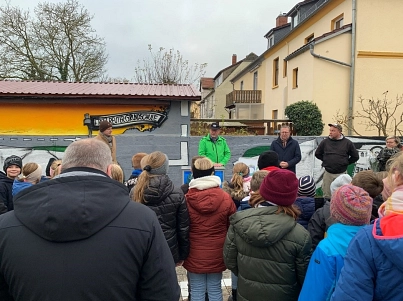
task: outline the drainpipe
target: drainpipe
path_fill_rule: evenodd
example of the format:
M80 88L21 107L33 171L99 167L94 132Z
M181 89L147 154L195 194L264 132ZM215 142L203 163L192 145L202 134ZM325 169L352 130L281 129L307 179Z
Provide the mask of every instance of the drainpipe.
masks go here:
M348 135L352 134L353 121L351 117L353 116L354 91L355 77L355 64L356 42L356 16L357 4L356 0L352 0L352 30L351 57L351 61L350 78L349 99L348 116L351 118L348 118Z
M315 53L314 52L314 43L311 43L310 46L310 51L311 55L317 58L325 60L342 65L344 66L351 67L351 65L343 62L326 57L319 55Z

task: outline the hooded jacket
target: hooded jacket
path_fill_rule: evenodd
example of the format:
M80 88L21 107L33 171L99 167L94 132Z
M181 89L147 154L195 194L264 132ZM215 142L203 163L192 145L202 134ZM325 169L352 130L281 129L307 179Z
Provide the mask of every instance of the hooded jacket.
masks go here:
M330 226L337 222L331 217L330 212L330 202L325 200L324 206L315 211L308 223L308 230L311 236L312 242L312 248L315 249L321 240L323 240L326 232Z
M226 139L221 136L218 136L217 142L213 142L209 134L203 137L202 137L199 143L198 154L200 156L205 156L212 160L215 163L219 163L223 165L226 165L230 159L231 153L226 141Z
M189 183L190 188L186 196L191 224L190 231L190 253L183 266L190 272L203 274L208 273L220 273L226 269L223 259L223 247L225 238L229 224L229 216L236 212L236 208L230 196L219 187L221 181L219 177L215 176L207 176L194 179Z
M271 206L250 209L238 212L230 218L230 227L226 238L224 250L224 260L227 267L238 276L238 300L243 301L274 300L289 301L297 299L304 280L310 256L311 243L309 233L290 216L283 213L277 214L278 206Z
M14 196L21 191L27 188L32 186L33 184L29 182L20 181L18 180L14 180L12 188L12 195Z
M322 167L328 172L333 174L337 174L342 173L346 171L349 164L355 163L359 159L359 155L353 143L342 135L341 139L333 139L329 137L326 138L320 143L315 152L315 157L322 161Z
M101 171L89 168L68 169L57 178L35 185L22 191L14 199L14 210L0 216L0 300L78 300L178 300L180 293L172 257L155 214L145 206L129 200L126 186L111 179Z
M0 203L4 204L4 205L7 209L5 211L9 211L13 210L14 206L13 205L13 201L12 188L14 180L9 178L2 172L0 172ZM4 208L4 207L0 205L2 209L1 208L0 212L4 213Z
M344 264L344 258L346 254L348 246L351 240L363 226L343 225L345 224L337 223L329 227L326 238L320 242L311 257L303 287L298 300L301 301L329 301L334 290Z
M167 175L162 175L150 178L149 184L144 191L145 204L156 213L158 219L170 249L175 262L176 263L185 259L189 253L189 214L184 196L181 190L174 187L172 182Z
M363 228L350 242L344 262L344 266L331 299L333 301L365 301L369 300L384 301L402 301L403 292L403 215L393 213L376 220L374 224Z
M287 169L295 173L296 171L296 164L298 164L301 160L301 152L300 147L298 141L294 140L291 136L287 141L285 148L280 137L279 137L271 143L270 150L271 150L277 153L279 157L279 162L284 161L288 163L288 165Z
M312 197L298 196L294 204L295 205L300 209L301 213L297 221L300 224L306 229L308 229L308 225L309 221L314 213L315 213L315 199Z

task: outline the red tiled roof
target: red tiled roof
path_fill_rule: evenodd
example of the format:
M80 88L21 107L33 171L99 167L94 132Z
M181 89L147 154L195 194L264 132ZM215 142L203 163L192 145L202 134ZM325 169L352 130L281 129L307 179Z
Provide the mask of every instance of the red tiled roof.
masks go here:
M214 79L212 78L208 78L202 77L201 80L201 88L206 89L213 89L214 87Z
M85 82L55 82L33 81L0 81L0 96L40 96L47 97L54 96L77 97L119 97L142 98L159 98L191 100L200 100L200 93L193 85L181 84L167 85L169 84L148 84L126 83L107 83Z

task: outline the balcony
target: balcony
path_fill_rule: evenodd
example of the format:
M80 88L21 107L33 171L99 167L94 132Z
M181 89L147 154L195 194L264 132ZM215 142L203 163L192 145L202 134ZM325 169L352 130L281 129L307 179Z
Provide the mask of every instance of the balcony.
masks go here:
M226 107L233 105L235 103L261 103L262 97L262 91L260 90L235 90L230 93L226 95Z

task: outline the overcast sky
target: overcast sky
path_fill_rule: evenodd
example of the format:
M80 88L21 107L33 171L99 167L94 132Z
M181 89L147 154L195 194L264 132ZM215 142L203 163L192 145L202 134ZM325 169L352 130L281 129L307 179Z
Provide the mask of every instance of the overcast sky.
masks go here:
M239 61L252 51L259 55L266 49L267 40L263 37L271 28L275 27L275 19L280 13L287 12L300 1L295 0L146 0L78 0L93 16L92 25L99 36L105 39L109 60L107 66L107 72L110 77L123 77L133 81L134 75L134 69L138 61L149 57L147 44L151 44L156 49L160 47L177 49L191 63L208 63L205 76L213 77L222 69L230 65L232 54L237 54ZM30 8L31 13L40 0L9 0L11 4L25 8ZM63 2L63 0L47 0L52 3ZM6 0L1 0L4 5Z

